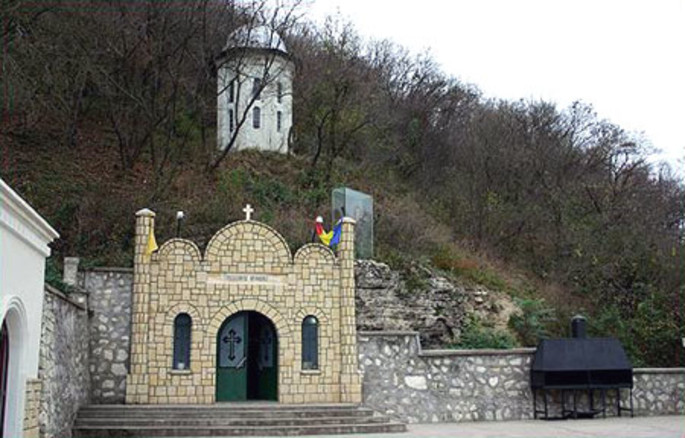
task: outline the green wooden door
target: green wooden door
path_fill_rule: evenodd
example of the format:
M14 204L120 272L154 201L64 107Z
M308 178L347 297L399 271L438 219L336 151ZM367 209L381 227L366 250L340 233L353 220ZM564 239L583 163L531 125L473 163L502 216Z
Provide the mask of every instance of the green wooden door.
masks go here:
M265 317L259 329L259 343L257 363L257 398L261 400L277 400L277 382L278 378L277 357L277 339L272 325Z
M248 348L248 314L243 312L232 316L223 324L218 333L217 344L216 401L241 401L247 399L247 376Z

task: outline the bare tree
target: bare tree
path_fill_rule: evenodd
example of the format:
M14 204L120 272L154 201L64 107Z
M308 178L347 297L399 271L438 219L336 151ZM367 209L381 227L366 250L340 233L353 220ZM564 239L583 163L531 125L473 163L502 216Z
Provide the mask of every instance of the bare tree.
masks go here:
M373 105L377 95L374 90L377 78L363 56L364 48L360 39L350 24L329 17L320 32L300 34L297 49L304 54L301 62L300 87L297 100L298 108L297 135L300 151L311 155L311 167L316 168L323 161L326 181L330 180L335 160L341 156L355 154L358 158L363 151L362 145L365 131L374 123Z

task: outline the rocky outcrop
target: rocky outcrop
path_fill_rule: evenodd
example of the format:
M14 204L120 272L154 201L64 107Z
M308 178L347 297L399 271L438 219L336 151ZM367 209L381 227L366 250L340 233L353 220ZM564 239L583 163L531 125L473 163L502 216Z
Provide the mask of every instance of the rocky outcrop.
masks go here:
M446 345L458 337L465 317L466 291L456 287L441 277L435 277L427 270L417 267L413 271L403 275L391 269L385 264L369 260L358 260L355 265L357 330L377 331L382 330L396 331L401 330L420 331L424 345Z
M480 286L471 286L454 283L419 264L414 264L402 272L392 270L388 265L370 260L358 260L355 266L357 329L367 331L416 331L420 333L422 343L427 348L449 346L457 341L465 322L467 315L474 314L493 323L497 327L506 326L512 305L510 298L502 294L490 291Z

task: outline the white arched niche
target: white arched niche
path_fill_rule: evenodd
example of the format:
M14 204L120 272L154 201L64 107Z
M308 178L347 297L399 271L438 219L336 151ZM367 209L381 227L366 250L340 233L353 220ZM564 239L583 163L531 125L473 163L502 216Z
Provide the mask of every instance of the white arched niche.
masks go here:
M9 339L9 353L7 383L7 393L5 399L3 433L3 437L20 437L23 433L23 425L26 373L23 371L25 360L28 335L27 330L27 317L25 307L20 299L14 295L2 307L5 312L0 323L5 322Z

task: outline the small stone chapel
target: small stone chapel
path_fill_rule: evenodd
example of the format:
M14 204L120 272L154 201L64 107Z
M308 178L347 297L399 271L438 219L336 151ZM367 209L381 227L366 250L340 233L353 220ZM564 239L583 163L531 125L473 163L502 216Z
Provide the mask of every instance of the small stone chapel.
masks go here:
M326 246L316 243L304 245L293 254L283 237L272 228L251 218L252 208L245 208L246 219L229 224L214 234L203 253L192 241L176 238L163 243L156 252L149 254L148 243L154 228L155 213L147 209L140 210L136 215L130 370L126 380L126 404L210 404L223 401L270 400L282 403L361 403L361 381L358 369L354 272L354 219L343 218L342 237L335 253Z

